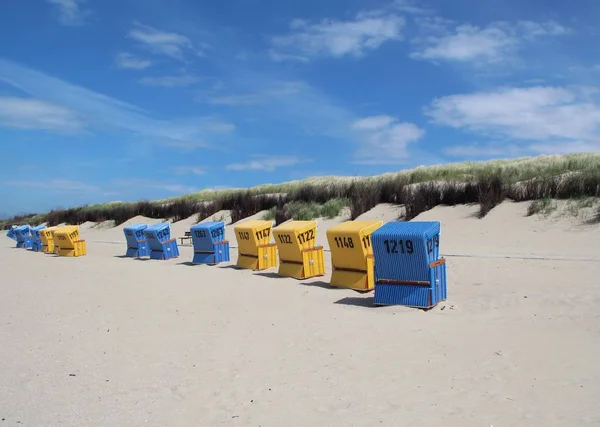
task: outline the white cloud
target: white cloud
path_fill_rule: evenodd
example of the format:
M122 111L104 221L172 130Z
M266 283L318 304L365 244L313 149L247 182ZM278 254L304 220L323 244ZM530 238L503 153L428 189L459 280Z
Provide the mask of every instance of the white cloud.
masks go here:
M164 191L177 194L186 194L198 191L197 188L179 184L166 183L161 181L157 181L141 178L132 178L128 179L120 179L111 181L111 185L112 185L120 189L126 189L128 188L135 189L139 195L140 190L144 189Z
M303 89L306 85L304 83L295 81L286 81L282 82L274 82L268 87L259 92L232 95L216 96L210 98L209 101L211 104L220 105L236 106L245 105L261 104L280 97L287 97L301 93Z
M193 175L203 175L207 172L205 168L190 166L179 166L174 168L174 173L180 175L192 174Z
M461 61L469 61L477 59L482 59L489 62L495 62L502 59L514 49L519 41L502 29L491 26L483 29L470 25L462 25L457 27L454 34L438 37L433 37L429 38L422 49L411 54L411 57L418 59L439 59Z
M480 27L468 24L457 25L452 21L436 17L417 19L422 35L412 40L415 47L410 56L415 59L456 61L457 62L472 62L480 64L494 64L510 60L519 49L527 42L531 42L542 36L557 36L569 34L571 30L553 21L542 22L520 21L515 24L504 22L493 22L485 27Z
M71 111L65 108L55 104L39 100L16 97L0 97L0 124L5 126L23 129L37 129L53 131L64 133L71 133L80 131L84 129L84 123Z
M88 128L93 126L106 127L131 132L160 141L164 140L195 144L199 141L206 141L208 136L213 137L215 133L222 133L236 129L234 125L216 121L213 117L169 119L171 120L154 118L152 113L114 98L74 85L10 61L0 59L0 79L40 100L60 106L67 110L71 111L84 122Z
M229 133L234 132L236 128L234 124L220 120L220 119L210 117L207 117L199 119L199 123L201 124L203 128L210 132L217 133Z
M199 190L195 187L192 187L183 185L175 184L168 184L156 183L158 184L148 185L148 188L156 189L157 190L162 190L177 194L187 194L196 192Z
M385 115L381 115L377 116L372 116L363 118L356 121L352 124L353 129L366 130L379 130L387 127L391 124L397 120L393 117Z
M359 131L362 141L361 146L356 155L357 160L353 163L362 164L395 164L404 162L408 157L408 145L419 140L424 136L425 132L415 124L406 122L400 122L395 118L388 116L373 116L360 119L352 123L351 127Z
M152 65L152 61L146 59L140 58L130 53L123 52L116 55L116 60L117 66L121 68L132 69L146 69Z
M565 35L573 33L573 30L554 21L539 22L529 21L519 21L517 24L522 36L529 39L533 39L539 36L554 36Z
M568 140L556 142L532 143L527 144L505 143L475 144L454 146L443 149L444 153L449 156L464 159L514 158L535 155L568 154L578 152L594 152L600 150L600 138L595 140L585 141Z
M269 49L269 56L273 61L278 62L293 61L302 62L306 63L310 61L309 57L296 54L287 54L281 53L273 49Z
M180 34L162 31L152 27L135 22L135 27L129 33L129 37L141 43L143 47L156 54L165 55L178 60L185 60L184 52L188 51L192 52L196 55L203 55L203 53L195 47L189 38Z
M112 196L125 194L134 192L136 198L141 199L154 197L158 194L147 194L154 191L171 193L176 195L192 193L198 191L198 188L181 184L158 181L142 178L128 178L126 179L118 179L112 180L104 184L106 188L102 188L96 185L80 181L64 179L38 180L20 180L0 181L0 186L13 187L32 189L43 189L44 191L62 195L100 196Z
M272 59L277 61L288 60L306 61L318 57L331 57L338 58L346 56L361 57L369 51L379 48L385 41L402 40L402 31L405 25L405 19L394 12L384 9L380 9L358 13L354 19L344 21L327 19L314 23L299 19L292 20L289 25L290 30L289 34L272 37L270 54Z
M166 87L170 88L174 87L178 87L189 86L199 81L199 79L197 76L189 75L181 75L177 76L172 76L150 77L145 77L139 80L139 83L151 86Z
M250 94L229 95L217 96L209 99L210 104L221 105L233 106L248 105L256 104L262 102L263 102L264 98L259 94L248 93Z
M600 135L596 139L585 141L567 141L532 144L526 148L538 154L566 154L578 152L595 152L600 150Z
M304 135L319 136L347 141L352 139L354 135L347 124L356 118L353 112L344 106L336 102L320 90L303 81L285 81L278 75L270 74L261 67L260 72L241 68L236 69L235 79L218 85L211 94L198 94L197 100L216 104L236 106L244 106L249 111L245 116L245 120L264 120L279 128L285 128L287 132L296 132Z
M47 0L47 2L57 7L59 14L59 20L63 25L76 26L83 25L85 19L91 12L81 7L85 0Z
M508 145L504 144L493 144L483 145L472 144L468 145L464 145L448 147L442 150L444 153L452 157L467 158L517 157L525 154L525 150L523 148L513 144Z
M417 0L394 0L390 5L389 9L394 10L408 14L413 15L425 15L433 13L433 9L420 5L421 2Z
M178 148L187 151L191 151L195 150L199 148L205 148L210 147L210 144L200 141L176 140L166 139L159 142L160 145L169 147Z
M600 121L600 105L592 101L586 91L578 91L574 88L538 86L526 88L508 88L491 92L480 92L471 94L453 95L435 99L426 112L435 123L491 136L538 141L545 141L553 139L574 140L589 140L598 136Z
M237 70L236 79L229 82L221 82L213 90L218 93L225 92L221 97L212 92L209 96L198 97L199 101L205 100L210 103L235 106L242 106L248 109L247 119L266 120L286 132L307 135L314 138L319 137L335 139L352 144L359 140L364 141L368 134L359 131L358 127L378 127L377 123L368 123L375 121L390 122L382 115L376 120L371 119L361 122L351 109L334 101L321 91L302 81L283 81L274 76L261 72L251 72L242 68ZM239 88L243 89L252 88L254 92L244 92L232 95L232 91Z
M247 162L230 164L226 166L226 170L235 171L254 170L272 172L277 168L293 166L300 163L308 161L308 160L296 156L288 155L267 155L261 156L254 156L254 159Z
M0 182L1 185L6 186L28 188L41 188L58 193L77 193L92 194L92 193L105 195L114 194L113 192L108 192L95 185L89 184L79 181L63 179L54 179L50 180L34 180L36 181L20 180L8 181Z

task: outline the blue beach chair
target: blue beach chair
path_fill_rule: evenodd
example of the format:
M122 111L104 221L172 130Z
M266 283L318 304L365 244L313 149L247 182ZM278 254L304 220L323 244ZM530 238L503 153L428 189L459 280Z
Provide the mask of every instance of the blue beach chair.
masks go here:
M14 229L17 227L15 226L11 226L11 228L7 231L6 236L11 239L16 241L17 240Z
M176 239L171 239L170 227L170 223L166 222L159 223L148 226L144 231L144 235L148 243L150 251L150 258L156 260L166 260L179 256L179 252Z
M123 228L127 246L126 257L138 258L150 256L150 248L145 236L144 231L148 228L148 224L132 224Z
M40 233L40 231L46 228L46 224L41 224L31 229L32 239L32 245L31 249L36 252L38 252L42 251L42 243Z
M375 286L374 305L402 305L421 308L430 308L447 298L446 271L446 260L439 257L440 231L440 222L395 221L384 224L372 234L372 242L375 261Z
M190 228L194 251L193 264L208 264L213 265L222 262L226 262L230 260L229 242L225 238L225 226L224 222L208 222L195 225Z
M32 247L33 243L33 238L31 229L31 225L25 225L19 226L14 229L14 231L17 243L16 246L18 248L24 248L28 249Z

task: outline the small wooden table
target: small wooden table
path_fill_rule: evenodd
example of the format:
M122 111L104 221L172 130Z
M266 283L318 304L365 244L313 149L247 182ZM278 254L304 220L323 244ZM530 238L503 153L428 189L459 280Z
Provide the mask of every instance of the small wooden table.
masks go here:
M191 245L191 241L192 235L191 237L191 232L185 232L185 235L183 237L179 237L179 238L181 241L181 245L183 245L183 241L184 239L188 239L188 240Z

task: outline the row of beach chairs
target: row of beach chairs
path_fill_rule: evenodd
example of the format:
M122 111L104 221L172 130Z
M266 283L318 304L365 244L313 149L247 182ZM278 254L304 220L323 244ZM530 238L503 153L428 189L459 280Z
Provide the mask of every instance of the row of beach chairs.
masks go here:
M344 287L360 291L375 290L374 303L378 305L403 305L429 309L447 298L445 259L440 257L439 247L440 237L440 222L416 222L348 221L326 230L333 268L330 285L336 287ZM264 270L278 266L278 276L304 279L325 275L324 248L316 244L317 226L316 221L289 221L273 228L271 221L251 220L239 224L234 227L238 250L237 267L254 270ZM135 223L124 228L128 257L164 260L180 256L176 239L171 237L170 223L165 222L151 225ZM194 252L192 263L213 265L230 261L230 246L225 237L225 225L222 221L195 224L181 240L190 237Z
M440 255L440 223L433 221L396 221L385 223L381 221L347 221L328 229L326 233L331 253L332 272L330 286L343 287L365 292L374 290L374 305L402 305L429 309L447 298L446 261ZM234 226L238 251L237 268L261 270L278 267L278 276L305 279L325 275L324 247L316 245L317 227L316 221L289 221L273 228L272 221L250 220ZM17 241L17 247L69 257L86 256L86 242L80 239L79 226L48 227L23 225L9 230L7 235ZM170 223L162 222L155 224L134 224L123 227L127 246L126 257L147 259L164 260L180 257L176 238L172 238ZM207 222L192 226L184 238L190 237L194 251L192 263L213 265L230 261L230 244L225 238L225 222Z
M38 226L32 227L29 225L24 225L13 227L7 232L7 236L16 241L16 247L27 249L38 252L51 253L59 256L76 257L86 255L86 241L80 239L79 226L70 225L49 227L43 224Z

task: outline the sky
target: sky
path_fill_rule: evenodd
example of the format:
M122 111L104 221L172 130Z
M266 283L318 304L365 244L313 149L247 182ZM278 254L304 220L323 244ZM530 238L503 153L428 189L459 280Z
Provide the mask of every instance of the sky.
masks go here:
M600 3L596 0L413 0L335 0L325 1L255 0L4 0L0 17L0 149L0 216L94 203L167 198L199 190L250 186L327 175L374 175L423 165L600 150Z

